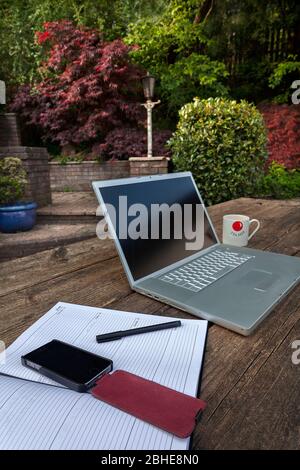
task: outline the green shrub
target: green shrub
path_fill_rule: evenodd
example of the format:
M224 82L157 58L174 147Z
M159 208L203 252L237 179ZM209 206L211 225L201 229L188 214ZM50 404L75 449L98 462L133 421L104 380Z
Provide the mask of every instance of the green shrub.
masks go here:
M261 114L254 106L245 101L237 102L219 98L210 98L206 100L195 98L193 102L186 105L180 110L177 128L169 142L173 155L173 161L177 171L191 171L200 190L207 204L212 204L250 194L254 192L258 180L263 174L263 170L267 155L266 148L266 133Z
M300 171L295 169L293 170L289 170L284 167L284 165L274 162L273 161L269 167L268 172L261 180L259 187L259 194L262 196L270 196L279 199L287 199L295 197L300 197Z
M0 160L0 204L12 204L20 200L24 195L25 191L25 187L27 183L26 173L22 166L22 162L19 158L11 157L6 157Z

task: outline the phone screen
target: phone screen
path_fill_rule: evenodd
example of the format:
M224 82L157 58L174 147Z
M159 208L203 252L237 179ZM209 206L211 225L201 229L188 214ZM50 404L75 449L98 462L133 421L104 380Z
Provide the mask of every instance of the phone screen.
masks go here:
M57 340L54 340L24 356L27 362L28 366L35 368L34 365L40 366L54 372L79 384L85 384L89 382L102 371L108 368L112 363L112 361L84 350L75 347Z

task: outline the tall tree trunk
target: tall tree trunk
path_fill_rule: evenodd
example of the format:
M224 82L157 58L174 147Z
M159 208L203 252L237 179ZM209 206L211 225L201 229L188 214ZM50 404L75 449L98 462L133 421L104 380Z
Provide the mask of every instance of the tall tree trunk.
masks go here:
M205 1L201 1L197 12L196 13L194 20L194 24L198 24L206 21L212 10L214 2L214 0L203 0Z

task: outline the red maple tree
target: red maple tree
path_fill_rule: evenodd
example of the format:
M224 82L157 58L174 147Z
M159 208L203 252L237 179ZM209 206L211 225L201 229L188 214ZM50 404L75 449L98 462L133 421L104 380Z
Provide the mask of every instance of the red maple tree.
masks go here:
M147 134L144 129L135 129L124 127L112 130L107 135L104 142L99 145L94 146L92 155L100 155L104 158L113 160L118 159L128 159L128 157L143 157L147 155ZM167 142L173 133L168 130L155 130L153 137L153 155L171 157L171 152L166 145Z
M269 157L267 162L268 166L272 161L282 164L288 169L300 168L300 110L298 105L282 105L270 104L259 107L263 115L268 134L268 149Z
M44 31L36 33L37 42L45 51L45 60L42 66L42 73L45 78L38 83L21 87L15 97L12 107L12 111L19 112L26 124L33 125L39 128L44 139L64 145L92 144L102 139L113 128L124 125L136 126L143 121L144 114L138 102L140 98L140 81L143 71L132 63L129 56L131 48L119 39L110 42L104 41L99 31L83 27L77 27L70 21L44 23Z

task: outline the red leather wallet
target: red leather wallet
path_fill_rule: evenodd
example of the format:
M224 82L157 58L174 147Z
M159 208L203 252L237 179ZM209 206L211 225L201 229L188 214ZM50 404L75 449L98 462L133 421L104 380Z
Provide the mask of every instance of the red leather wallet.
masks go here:
M202 411L206 405L204 401L179 392L125 371L118 370L110 374L107 374L97 381L96 385L91 391L93 396L113 406L138 418L175 435L181 438L185 438L191 435Z

